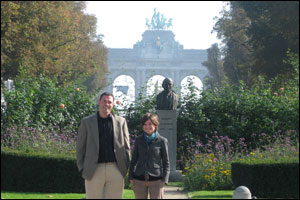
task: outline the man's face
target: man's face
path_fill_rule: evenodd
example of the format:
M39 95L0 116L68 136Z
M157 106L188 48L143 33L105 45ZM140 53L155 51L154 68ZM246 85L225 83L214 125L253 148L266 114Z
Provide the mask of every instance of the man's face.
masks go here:
M108 96L104 95L101 99L100 101L99 99L100 112L107 115L110 114L112 109L114 105L113 98L112 96Z

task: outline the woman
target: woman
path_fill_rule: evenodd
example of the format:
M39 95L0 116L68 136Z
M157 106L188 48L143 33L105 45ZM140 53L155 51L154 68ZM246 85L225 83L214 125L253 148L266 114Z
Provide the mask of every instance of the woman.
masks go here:
M129 179L131 184L133 184L133 188L135 195L136 199L147 199L148 195L148 190L151 199L163 199L163 185L168 183L169 176L170 172L170 165L168 151L168 143L167 139L159 135L158 131L159 120L157 114L146 113L142 118L142 125L144 133L136 138L129 172Z

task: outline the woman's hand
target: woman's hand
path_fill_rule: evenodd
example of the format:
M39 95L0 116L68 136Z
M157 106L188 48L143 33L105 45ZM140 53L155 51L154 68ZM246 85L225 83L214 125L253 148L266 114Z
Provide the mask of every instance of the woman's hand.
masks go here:
M133 184L133 180L130 180L130 184Z

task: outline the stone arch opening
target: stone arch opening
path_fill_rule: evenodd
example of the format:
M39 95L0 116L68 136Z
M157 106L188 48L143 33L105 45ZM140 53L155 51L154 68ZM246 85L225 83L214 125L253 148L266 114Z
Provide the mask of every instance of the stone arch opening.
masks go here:
M120 75L114 79L113 84L113 94L115 98L115 105L117 109L123 109L127 106L133 103L134 103L135 97L135 82L133 78L131 76L127 75Z
M157 94L163 90L162 85L162 83L165 78L164 76L160 75L156 75L152 76L152 77L148 79L146 89L146 95L149 96L154 94L158 95Z
M201 97L201 93L203 89L203 84L201 80L201 79L196 76L192 75L188 75L190 76L186 76L181 82L181 96L183 97L189 95L191 91L188 88L190 84L196 87L197 89L195 91L197 97Z

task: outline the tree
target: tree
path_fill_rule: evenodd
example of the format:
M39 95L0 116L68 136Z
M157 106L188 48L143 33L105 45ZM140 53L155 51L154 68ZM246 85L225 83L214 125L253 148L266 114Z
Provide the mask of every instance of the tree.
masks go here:
M219 38L221 38L225 46L222 50L224 57L224 72L234 84L241 80L247 83L252 83L256 81L259 75L265 76L267 81L275 77L279 74L289 74L293 72L291 66L283 62L286 58L286 51L290 48L292 52L299 53L299 2L263 1L230 1L230 11L223 10L223 15L217 21L213 30L217 32Z
M21 66L29 76L36 76L43 74L49 77L59 76L58 83L60 84L71 81L78 78L88 77L97 72L106 72L106 54L106 47L100 48L96 48L102 38L96 35L96 25L97 21L95 16L86 15L83 11L85 8L85 2L73 1L1 1L1 76L4 80L9 78L13 79L19 72Z
M263 2L255 1L252 2L246 1L235 2L240 7L244 9L251 21L251 24L248 28L247 33L250 39L249 43L254 47L253 55L255 56L256 60L252 68L252 74L257 75L261 74L271 78L279 74L284 74L293 71L291 66L283 63L283 60L287 59L286 54L288 49L295 53L299 53L299 1L261 1Z
M97 68L96 72L93 74L87 77L86 81L84 83L87 87L88 88L88 92L97 91L106 86L106 70L107 62L106 64L108 50L107 49L104 45L100 37L95 42L94 44L96 49L102 53L100 54L93 55L101 62L101 66L104 66L105 71L101 68Z
M220 50L217 43L215 43L208 49L207 50L208 56L208 60L202 63L202 64L208 68L212 77L211 77L210 81L211 87L214 87L215 84L220 84L223 76L224 76L223 72L223 68L221 59L221 55Z
M216 31L219 39L222 39L222 41L225 45L222 49L222 53L224 56L224 61L223 66L225 75L230 79L232 83L237 84L242 80L247 83L249 76L249 67L253 61L253 59L251 55L252 49L248 42L249 38L246 32L250 24L250 21L246 14L244 10L239 8L234 2L231 2L229 11L223 10L222 17L218 19L212 31Z

